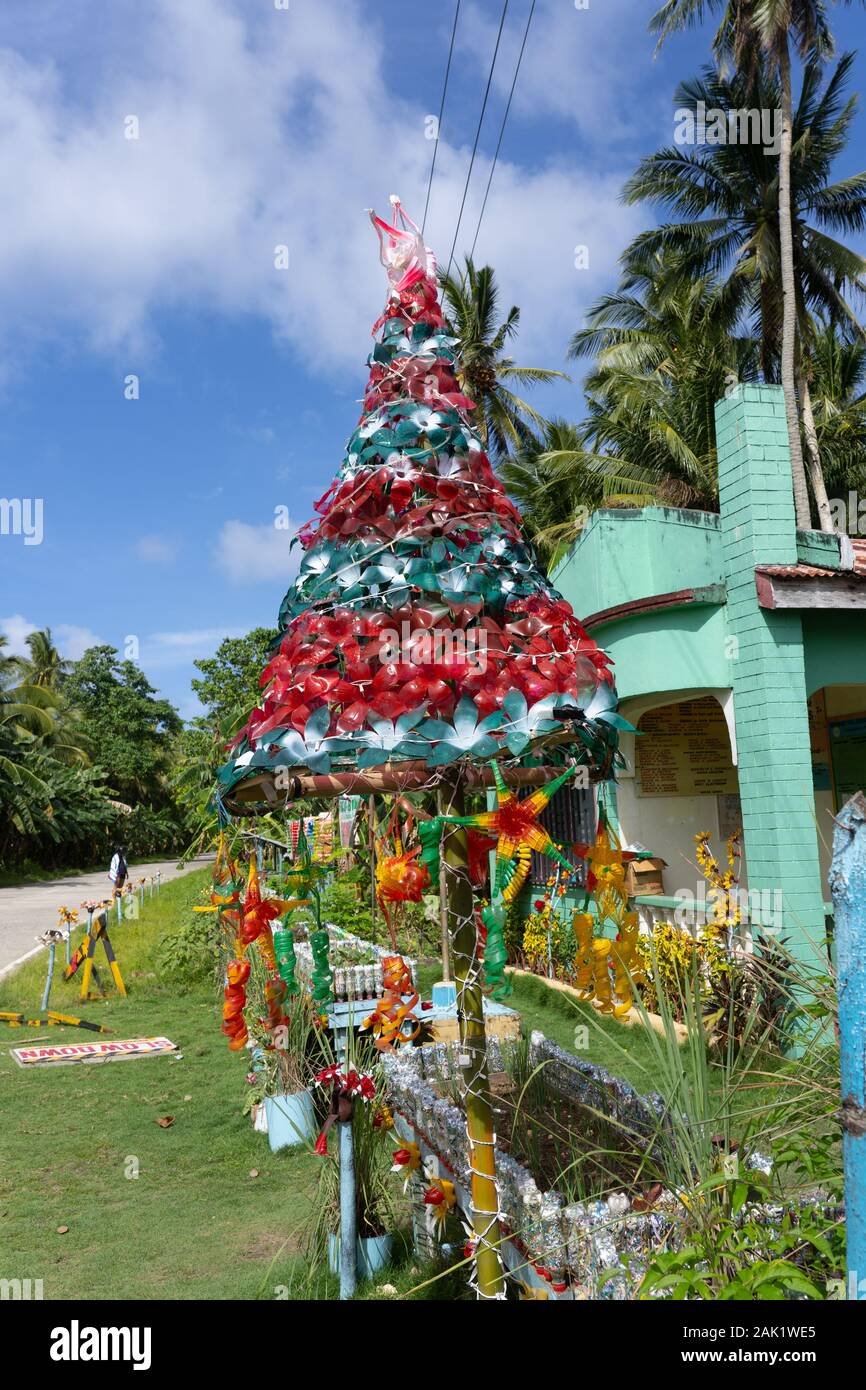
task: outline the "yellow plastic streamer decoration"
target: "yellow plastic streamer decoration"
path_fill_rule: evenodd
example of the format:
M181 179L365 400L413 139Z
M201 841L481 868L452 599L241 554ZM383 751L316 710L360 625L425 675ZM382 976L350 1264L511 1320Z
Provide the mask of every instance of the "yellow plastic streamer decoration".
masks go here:
M611 952L611 942L604 938L596 938L593 943L594 991L601 1013L613 1013L613 1007L611 985L609 969L609 960Z
M575 912L572 918L572 925L577 944L575 963L575 987L587 998L592 998L594 991L594 964L592 950L594 919L591 914Z

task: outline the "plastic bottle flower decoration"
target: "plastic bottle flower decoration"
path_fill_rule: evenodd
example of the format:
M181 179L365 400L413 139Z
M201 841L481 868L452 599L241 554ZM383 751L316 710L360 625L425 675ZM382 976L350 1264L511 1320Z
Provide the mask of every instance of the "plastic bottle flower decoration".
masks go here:
M405 1192L411 1179L421 1166L421 1154L418 1145L413 1142L407 1142L404 1146L396 1150L393 1155L393 1161L391 1171L403 1175L403 1191Z
M397 905L409 902L420 903L423 892L430 887L430 877L426 865L418 859L421 849L420 844L407 852L400 851L392 855L381 855L382 843L376 869L377 899L389 930L392 946L397 950Z
M352 1119L355 1102L359 1100L366 1102L373 1100L376 1094L376 1088L372 1077L352 1069L343 1070L338 1063L333 1063L315 1075L315 1084L330 1093L330 1108L314 1147L317 1154L324 1157L328 1154L328 1133L336 1122L348 1123Z
M454 1183L446 1179L433 1178L424 1193L423 1199L436 1240L441 1242L448 1217L456 1204L456 1193Z

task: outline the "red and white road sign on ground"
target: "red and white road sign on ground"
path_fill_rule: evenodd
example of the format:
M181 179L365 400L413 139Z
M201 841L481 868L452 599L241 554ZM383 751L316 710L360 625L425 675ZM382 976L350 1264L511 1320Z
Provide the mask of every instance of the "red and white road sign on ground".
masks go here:
M11 1055L20 1066L27 1067L62 1064L76 1062L97 1062L169 1053L176 1050L176 1045L165 1037L142 1038L128 1040L104 1041L89 1043L75 1043L26 1047L11 1049Z

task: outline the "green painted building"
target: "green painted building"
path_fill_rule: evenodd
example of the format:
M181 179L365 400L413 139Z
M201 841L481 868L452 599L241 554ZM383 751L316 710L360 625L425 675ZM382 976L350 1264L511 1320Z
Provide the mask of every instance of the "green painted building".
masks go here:
M832 816L853 790L866 784L866 540L796 530L782 388L740 384L716 408L721 513L662 508L597 511L552 577L594 637L613 656L621 711L641 733L622 737L627 768L607 794L626 842L643 845L665 861L662 887L645 896L645 906L663 908L703 893L693 854L695 833L709 830L716 856L724 856L724 840L737 826L743 830L742 883L752 921L779 928L803 955L824 938Z

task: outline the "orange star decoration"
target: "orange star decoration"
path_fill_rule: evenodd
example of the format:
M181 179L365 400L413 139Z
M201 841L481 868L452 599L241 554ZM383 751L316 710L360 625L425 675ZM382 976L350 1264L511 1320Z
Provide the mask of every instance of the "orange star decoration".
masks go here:
M575 867L561 852L539 821L540 816L557 790L573 775L575 768L569 768L545 787L539 788L523 800L518 800L515 792L508 788L497 763L493 763L498 805L496 809L469 817L444 818L455 823L467 825L497 836L494 893L501 892L505 903L514 901L524 884L529 873L532 850L551 857L572 873Z

